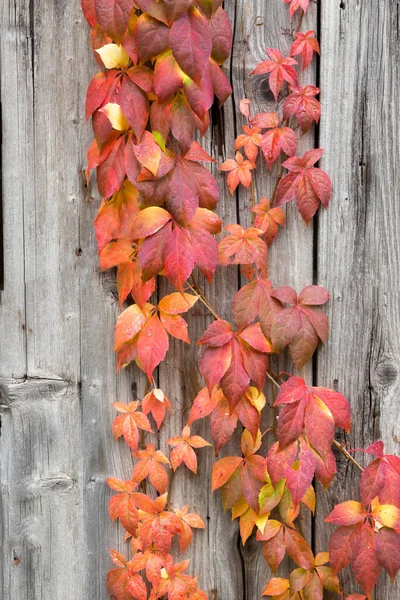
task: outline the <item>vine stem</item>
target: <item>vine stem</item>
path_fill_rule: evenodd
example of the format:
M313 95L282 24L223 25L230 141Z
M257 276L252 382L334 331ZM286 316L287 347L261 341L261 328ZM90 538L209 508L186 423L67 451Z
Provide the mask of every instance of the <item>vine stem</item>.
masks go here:
M200 288L196 280L194 275L192 273L191 278L193 286L188 283L189 287L193 291L198 295L200 299L214 317L217 320L221 319L217 313L216 313L211 304L203 292Z
M166 511L169 511L170 509L171 503L171 499L175 474L175 470L172 469L171 472L168 490L166 507Z

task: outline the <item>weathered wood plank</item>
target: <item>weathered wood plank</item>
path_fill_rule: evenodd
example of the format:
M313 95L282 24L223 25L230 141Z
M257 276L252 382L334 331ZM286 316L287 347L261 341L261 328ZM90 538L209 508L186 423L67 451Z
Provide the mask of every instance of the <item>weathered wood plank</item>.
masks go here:
M365 447L378 438L384 439L387 452L399 454L400 414L398 399L400 389L399 284L400 262L399 242L400 212L397 167L400 156L398 129L400 71L399 36L399 3L393 2L321 0L322 45L321 78L323 113L320 131L321 147L325 148L324 168L329 172L334 184L334 195L330 209L320 216L318 235L318 281L332 292L332 300L329 305L331 336L326 352L318 355L317 384L336 388L350 399L354 417L353 430L347 441L351 447ZM358 499L359 474L339 456L339 473L329 493L319 495L318 518L316 524L316 542L319 550L326 549L329 531L322 522L335 503L351 498ZM390 587L389 577L381 577L375 597L380 600L390 600L399 596L400 584ZM357 591L347 574L343 578L346 591Z

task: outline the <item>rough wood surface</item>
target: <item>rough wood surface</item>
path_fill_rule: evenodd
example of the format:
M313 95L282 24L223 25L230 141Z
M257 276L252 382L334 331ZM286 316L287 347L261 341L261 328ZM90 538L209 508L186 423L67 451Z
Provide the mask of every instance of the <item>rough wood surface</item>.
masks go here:
M110 475L130 477L131 459L127 445L111 440L112 401L142 397L145 383L143 375L134 367L116 376L112 334L117 312L114 274L100 274L92 223L99 204L98 192L85 187L82 176L91 131L84 121L85 88L97 68L87 45L88 30L77 0L3 0L0 10L3 208L5 260L5 283L0 295L0 460L0 597L9 600L106 600L105 575L111 565L107 548L126 549L121 530L110 522L106 509L110 495L104 481ZM271 277L276 284L301 288L316 279L333 292L329 310L333 325L329 345L304 375L320 384L336 387L351 398L356 424L349 444L363 447L379 435L391 452L398 453L399 425L400 350L398 293L400 209L395 169L400 155L397 129L399 73L398 2L321 0L312 4L303 28L317 28L319 15L323 50L321 81L325 111L320 130L321 145L326 149L324 166L334 180L335 194L330 210L320 216L316 230L304 226L294 206L287 209L288 224L271 253ZM189 505L205 519L208 530L196 534L188 556L211 600L259 600L268 572L255 540L242 549L236 526L222 510L219 495L209 492L213 452L206 448L199 453L199 476L178 470L174 485L173 502ZM204 144L219 162L232 155L234 138L242 123L238 102L246 95L254 102L254 110L277 110L263 77L248 78L270 45L287 52L290 44L288 8L279 0L225 0L234 28L234 48L228 70L235 93L215 118ZM174 343L157 376L176 410L159 437L160 445L180 430L191 402L202 385L196 365L197 348ZM321 551L327 547L326 527L322 521L334 503L355 494L355 473L339 459L339 475L331 493L319 496L318 516L314 526L306 516L303 529ZM220 269L208 292L221 317L230 318L230 302L239 285L237 270ZM218 211L224 222L249 223L250 194L241 192L232 199L224 190L224 176L218 175L222 193ZM200 305L189 318L191 338L197 339L210 321ZM263 173L256 176L256 194L268 196L274 183ZM376 600L392 600L398 593L382 579ZM314 145L313 131L302 139L301 151ZM195 423L196 432L207 437L207 424ZM306 82L315 82L319 76L311 71ZM238 448L234 440L221 455Z
M331 335L326 352L318 355L316 378L318 384L336 388L350 400L354 419L351 435L347 441L352 448L365 447L377 439L384 440L387 453L400 454L400 344L399 323L400 223L399 186L397 168L400 153L398 129L400 72L399 31L399 2L393 1L376 3L372 0L359 1L321 0L322 45L321 80L323 115L320 130L320 145L325 148L324 167L332 176L334 191L331 207L326 213L320 215L318 233L318 282L331 290L332 298L328 308L331 325ZM319 493L319 507L315 530L318 549L325 549L330 531L323 524L323 520L335 503L351 498L358 499L359 473L342 458L338 457L338 476L329 493ZM388 578L381 576L375 596L376 600L394 599L400 597L400 582L392 587ZM358 588L345 576L345 590L355 592ZM360 453L357 457L362 463L364 459Z

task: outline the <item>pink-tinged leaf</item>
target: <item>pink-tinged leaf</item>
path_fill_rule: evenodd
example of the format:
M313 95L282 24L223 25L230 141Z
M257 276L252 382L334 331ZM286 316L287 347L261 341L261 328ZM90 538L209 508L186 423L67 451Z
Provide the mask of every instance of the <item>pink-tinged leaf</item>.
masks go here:
M295 35L295 39L292 45L290 52L290 56L296 56L301 54L302 58L302 70L306 69L312 61L314 53L320 54L320 48L317 40L315 37L315 32L312 30L305 32L297 32Z
M164 264L166 275L174 287L183 293L183 288L186 281L192 272L194 267L194 260L190 245L190 240L185 230L181 229L176 226L169 237L164 249Z
M216 348L224 345L228 343L233 339L233 335L232 326L226 321L219 319L211 324L203 335L201 339L197 343L200 345L204 345Z
M179 163L176 166L171 179L167 199L167 208L174 218L180 225L185 226L190 222L199 206L199 196L197 186L190 175L190 171L186 169L183 164Z
M223 8L219 7L215 12L210 20L210 24L212 37L212 57L216 63L221 64L225 62L230 55L232 44L232 27L227 13Z
M362 473L360 484L360 495L361 501L364 505L368 505L374 498L379 497L383 490L384 490L387 476L387 466L385 462L380 459L377 459L367 466Z
M164 359L169 346L168 336L157 315L155 315L149 319L139 335L138 342L138 358L140 366L144 371L151 382L152 376L153 371L160 363Z
M292 466L285 469L284 473L288 487L295 505L298 505L304 496L311 484L314 476L314 469L315 471L313 455L309 449L305 446L300 451L299 459Z
M303 431L304 427L304 421L306 405L304 401L299 401L301 402L286 405L281 409L278 420L277 436L281 447L284 448L290 445L293 441L297 440Z
M164 52L168 48L169 42L169 28L159 21L158 21L147 14L142 14L138 19L136 28L138 41L139 55L142 62L145 63L154 57Z
M290 2L290 14L291 18L292 18L296 11L300 9L302 9L306 14L307 8L308 10L310 0L284 0L285 4Z
M261 146L266 162L270 170L282 151L288 156L292 156L296 153L297 147L297 137L295 131L288 127L283 127L279 128L271 129L264 133L261 140Z
M384 444L381 440L376 442L366 448L365 452L369 454L371 454L377 458L382 458L384 455Z
M98 166L97 173L97 182L100 194L105 198L109 197L119 190L123 182L125 175L124 146L124 140L120 137L115 143L105 160Z
M313 395L308 401L305 416L304 424L308 439L311 444L321 455L323 459L330 453L335 431L335 421L330 411L327 407L317 396Z
M227 371L230 365L232 357L232 348L231 344L227 344L218 348L212 348L206 347L203 351L199 360L199 365L200 371L206 382L210 394L211 393L215 385L220 382Z
M400 568L400 535L396 532L386 527L382 527L378 532L375 538L375 546L376 556L380 564L388 573L393 583L397 573Z
M365 593L369 596L376 585L381 568L375 552L374 537L374 532L369 526L365 526L354 532L352 547L353 554L352 557L352 567L357 581Z
M286 528L285 535L285 540L287 548L287 552L292 559L301 567L307 570L310 570L314 568L314 556L309 546L304 538L294 530L290 528Z
M218 455L221 449L230 439L237 425L238 418L235 412L231 414L227 400L223 396L211 414L210 425L211 435L214 442L216 455ZM229 507L230 508L239 498L236 498ZM224 501L224 508L227 509ZM241 491L238 496L240 497Z
M294 115L303 133L306 133L310 128L313 122L318 123L321 115L321 103L314 97L319 94L320 89L313 86L305 86L304 88L299 86L291 88L291 92L284 101L283 113L283 117L286 121Z
M329 544L329 549L330 563L334 574L339 573L344 568L350 564L352 557L352 541L351 539L354 532L354 527L350 526L346 527L342 526L337 529L331 536Z
M334 418L336 427L343 428L348 433L350 432L351 424L351 410L348 402L342 394L327 388L313 387L313 394L319 398L327 406Z
M81 0L81 8L86 20L88 23L90 27L94 28L96 24L96 18L94 0Z
M282 57L281 53L277 50L269 47L267 50L270 59L262 62L258 64L251 74L255 74L257 75L269 73L269 84L270 88L273 93L276 101L285 80L287 82L291 85L298 85L298 76L294 66L298 64L293 58L287 57Z
M130 0L94 0L96 16L98 22L104 31L116 42L120 42L124 33L128 26L130 14L132 8L132 4Z
M263 544L263 556L269 566L275 574L284 557L286 553L286 547L283 528L281 527L277 534Z
M140 141L147 125L149 114L149 103L147 95L128 77L124 77L121 88L120 104L123 114L126 118L138 142Z
M367 514L364 507L358 502L352 501L347 501L342 503L335 506L335 507L326 520L326 522L334 523L334 524L347 526L356 524L362 521L366 518Z
M245 393L250 383L250 378L244 366L242 353L239 342L235 339L231 343L231 361L229 366L224 375L220 381L220 386L228 402L232 412L243 394Z
M169 25L168 19L166 14L165 5L163 1L162 3L157 0L135 0L135 4L140 8L143 13L147 13L151 16L167 25Z
M222 105L232 93L232 88L226 76L218 64L214 60L210 59L211 73L214 92L220 103Z
M164 102L171 96L177 92L181 87L183 83L183 74L171 52L167 52L160 56L156 61L154 69L154 87L160 103Z
M207 21L196 9L191 9L188 13L181 15L172 25L170 32L170 38L169 42L174 56L181 68L195 83L200 84L204 70L206 69L211 54L212 46L212 41L211 30Z
M293 376L281 385L278 395L273 405L276 406L287 404L291 404L298 401L302 399L307 392L307 386L304 380L301 377Z
M282 449L277 441L270 449L267 456L267 467L269 475L274 486L276 486L284 475L285 469L291 467L295 460L297 455L297 443Z
M193 4L194 0L164 0L166 14L170 23L172 23L179 17L184 13L186 13L192 4Z
M174 137L178 142L182 154L185 154L190 148L193 142L194 129L195 125L195 117L185 96L181 95L177 95L172 103L171 112L171 130ZM179 164L182 170L184 170L185 161L181 161ZM191 182L191 188L196 192L195 182Z

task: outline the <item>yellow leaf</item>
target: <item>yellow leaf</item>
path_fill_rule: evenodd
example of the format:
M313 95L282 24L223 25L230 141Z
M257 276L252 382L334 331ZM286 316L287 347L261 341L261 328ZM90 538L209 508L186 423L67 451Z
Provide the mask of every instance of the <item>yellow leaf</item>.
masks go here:
M251 404L256 408L258 412L261 412L264 407L266 403L266 399L263 393L259 393L257 389L255 387L251 386L247 390L246 394Z
M100 56L104 64L107 69L119 68L123 69L127 67L130 59L129 56L123 48L123 47L116 44L111 43L105 45L95 51L100 55Z
M115 103L109 103L101 109L100 109L108 118L112 125L113 129L120 131L125 131L129 129L129 124L122 112L120 105Z
M267 514L259 516L256 521L256 524L261 533L263 534L265 529L266 524L269 518L270 513L267 513Z

